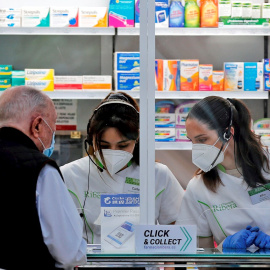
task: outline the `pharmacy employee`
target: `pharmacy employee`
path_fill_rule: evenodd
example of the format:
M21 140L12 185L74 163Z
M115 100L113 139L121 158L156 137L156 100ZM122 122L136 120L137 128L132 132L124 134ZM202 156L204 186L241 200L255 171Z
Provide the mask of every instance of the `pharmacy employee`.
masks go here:
M192 142L192 161L199 169L194 177L189 183L183 199L179 216L176 224L197 224L197 233L200 238L199 245L203 247L213 247L213 239L224 248L244 249L252 245L262 248L270 248L270 202L268 194L270 177L269 172L269 154L267 148L263 147L259 137L250 130L251 120L250 112L241 100L232 99L228 100L218 97L210 96L197 103L192 109L188 115L186 122L187 135Z
M84 236L88 243L100 243L100 227L101 221L100 194L105 193L140 193L139 142L139 110L138 105L135 100L125 93L120 93L114 94L112 93L107 96L95 110L89 121L87 128L87 139L85 147L88 156L60 167L62 172L67 186L80 213L85 223ZM179 214L180 206L184 191L170 170L164 165L157 163L155 165L155 176L156 184L154 188L156 193L155 206L155 220L160 224L170 224L175 222Z

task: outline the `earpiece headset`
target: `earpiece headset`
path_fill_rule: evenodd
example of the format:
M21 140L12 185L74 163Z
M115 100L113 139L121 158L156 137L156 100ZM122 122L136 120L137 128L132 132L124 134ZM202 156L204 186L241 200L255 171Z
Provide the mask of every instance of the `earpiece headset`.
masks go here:
M218 154L214 160L211 164L210 166L212 167L218 158L224 147L225 143L227 143L230 139L232 135L231 130L233 119L233 106L229 99L226 100L229 102L230 108L230 118L228 128L227 127L223 135L223 139L224 139L222 143L222 145Z
M109 104L123 104L132 107L139 115L139 113L133 105L129 103L129 101L127 97L120 93L116 93L118 94L111 94L106 101L101 104L95 109L93 114L91 118L89 120L87 126L87 136L85 140L84 141L84 147L87 154L89 158L89 165L88 178L88 182L87 193L85 197L82 209L82 213L80 213L80 217L84 218L84 222L87 240L87 244L88 242L88 237L86 228L86 224L84 210L85 205L89 190L90 180L90 162L92 162L102 174L103 168L96 164L89 153L87 149L87 144L93 146L93 142L89 135L89 131L92 119L96 112L102 107Z
M229 102L230 108L230 120L229 125L225 132L224 131L223 137L225 141L229 141L229 139L230 139L232 135L231 130L233 119L233 106L230 100L228 99L226 100Z

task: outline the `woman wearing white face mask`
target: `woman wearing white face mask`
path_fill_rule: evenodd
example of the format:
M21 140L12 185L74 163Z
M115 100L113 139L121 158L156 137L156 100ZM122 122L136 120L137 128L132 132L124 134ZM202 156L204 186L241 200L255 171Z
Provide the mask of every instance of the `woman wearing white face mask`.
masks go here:
M85 149L88 156L65 165L60 168L63 174L66 184L81 215L85 222L84 232L84 236L88 243L93 244L100 244L100 193L140 193L139 181L140 177L139 156L139 107L135 100L125 93L118 92L109 94L94 111L87 126L87 139L85 143ZM156 193L155 210L156 221L160 224L169 224L174 223L179 213L180 206L184 191L169 169L164 165L157 163L155 165L155 173L156 185L154 188Z
M265 196L269 189L268 183L270 178L269 169L269 156L268 149L261 144L260 137L254 134L251 129L251 113L241 100L233 99L227 100L219 97L210 96L197 103L189 113L186 122L187 135L192 142L192 161L199 168L194 177L189 183L181 207L180 214L177 220L177 224L196 224L200 247L213 247L214 240L224 249L245 249L252 245L262 248L270 248L270 200L260 199Z

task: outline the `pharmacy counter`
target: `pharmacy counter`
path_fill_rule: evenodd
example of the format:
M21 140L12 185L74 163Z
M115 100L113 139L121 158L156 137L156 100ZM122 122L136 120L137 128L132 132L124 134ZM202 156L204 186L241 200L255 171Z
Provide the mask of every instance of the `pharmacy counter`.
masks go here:
M191 264L196 264L195 267L224 267L228 268L245 267L253 268L260 267L270 267L270 249L264 250L259 249L257 250L228 250L220 251L217 249L197 249L196 254L175 254L169 255L161 254L149 255L127 254L102 254L100 251L88 249L87 260L88 261L87 265L79 267L79 269L92 268L96 267L101 268L106 267L110 268L147 267L158 267L156 266L168 267L172 266L178 268L191 267ZM170 262L178 262L179 264L172 265ZM162 265L165 263L166 261L166 265Z

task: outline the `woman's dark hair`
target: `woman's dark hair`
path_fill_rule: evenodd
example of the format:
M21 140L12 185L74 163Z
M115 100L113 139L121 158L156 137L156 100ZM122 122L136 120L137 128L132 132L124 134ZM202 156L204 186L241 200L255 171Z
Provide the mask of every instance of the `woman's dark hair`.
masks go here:
M93 138L95 137L94 145L96 145L102 160L103 164L105 164L104 159L101 148L100 141L103 134L108 128L115 128L125 137L131 140L136 140L135 148L133 154L133 161L139 166L139 108L138 104L132 97L127 94L123 92L116 92L118 93L110 92L105 98L97 107L90 118L87 127L87 139L90 146L93 146ZM122 103L113 103L116 101L120 101ZM89 152L93 155L93 150Z
M202 123L207 125L210 130L215 130L220 138L220 139L224 141L224 133L228 134L228 127L230 126L231 116L232 114L232 126L234 129L234 133L233 137L235 144L235 158L236 166L241 167L244 180L250 187L256 187L256 183L264 184L269 181L262 175L262 170L269 173L269 159L267 153L268 149L262 145L259 135L256 135L251 129L251 115L249 110L243 102L237 99L229 99L227 100L223 98L215 96L210 96L205 98L193 106L186 119L195 119ZM205 185L211 191L215 192L218 185L222 183L216 167L213 168L213 169L206 173L201 170L196 171L196 175L201 174Z

